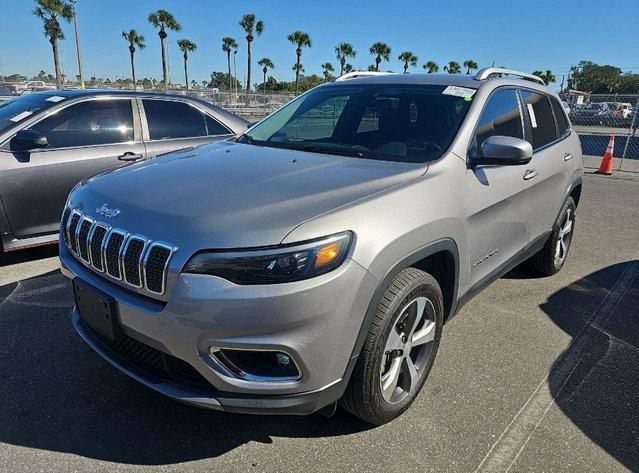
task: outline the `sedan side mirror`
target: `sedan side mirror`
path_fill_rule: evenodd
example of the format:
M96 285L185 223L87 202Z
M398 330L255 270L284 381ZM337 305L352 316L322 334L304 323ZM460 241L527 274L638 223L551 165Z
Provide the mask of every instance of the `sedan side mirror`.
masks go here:
M532 145L525 140L513 137L503 136L489 136L482 144L480 149L479 156L472 158L470 162L471 167L482 165L523 165L529 163L533 155Z
M15 136L11 140L10 145L11 151L20 151L22 152L34 149L46 148L48 145L48 141L45 135L38 131L30 129L24 129L17 132Z

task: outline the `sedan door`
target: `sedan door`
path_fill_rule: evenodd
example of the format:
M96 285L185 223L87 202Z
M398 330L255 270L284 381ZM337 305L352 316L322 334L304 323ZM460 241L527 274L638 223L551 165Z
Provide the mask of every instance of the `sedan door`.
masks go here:
M485 165L469 168L466 174L465 197L468 227L470 264L471 268L470 288L478 288L507 265L522 252L529 240L529 184L525 177L524 165L504 166ZM493 92L488 99L476 126L469 152L470 163L479 150L484 140L491 136L509 136L523 139L523 117L520 103L516 90L512 88L500 88Z
M140 120L134 120L135 102L130 98L95 98L74 103L56 110L27 127L41 133L47 138L48 146L41 149L35 149L25 152L11 151L11 139L0 148L0 157L2 169L0 173L0 192L14 238L25 238L58 232L60 218L67 196L76 183L87 177L125 165L144 156L144 146L140 139L139 127L133 125Z
M152 158L160 154L182 149L189 148L231 137L235 134L222 123L208 114L201 108L193 102L176 98L143 98L140 102L144 141L148 158Z

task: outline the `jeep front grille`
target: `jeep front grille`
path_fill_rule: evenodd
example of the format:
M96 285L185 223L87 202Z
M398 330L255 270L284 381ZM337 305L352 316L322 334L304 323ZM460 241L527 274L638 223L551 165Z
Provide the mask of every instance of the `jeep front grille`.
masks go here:
M68 248L82 263L94 270L127 285L161 295L165 292L167 270L169 261L176 248L164 242L153 241L142 235L133 234L118 228L112 228L107 224L84 215L79 210L66 208L63 214L61 233Z

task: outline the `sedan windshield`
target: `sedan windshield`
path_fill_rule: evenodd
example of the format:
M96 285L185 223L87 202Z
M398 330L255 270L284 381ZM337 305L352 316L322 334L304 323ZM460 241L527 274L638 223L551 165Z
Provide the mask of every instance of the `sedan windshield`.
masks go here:
M420 163L438 159L449 146L457 132L471 104L472 93L467 96L449 95L445 86L427 85L341 85L321 86L299 97L254 127L237 140L242 143L364 158L416 163Z
M46 94L27 94L0 103L0 133L12 126L45 109L54 105L60 98Z

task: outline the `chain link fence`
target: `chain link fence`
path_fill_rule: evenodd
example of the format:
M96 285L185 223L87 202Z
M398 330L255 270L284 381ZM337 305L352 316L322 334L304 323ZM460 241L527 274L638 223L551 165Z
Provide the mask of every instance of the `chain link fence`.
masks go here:
M614 153L616 170L639 171L639 134L637 129L639 125L639 94L623 95L615 94L607 95L586 93L574 91L569 91L559 94L570 109L569 114L574 129L580 136L583 152L586 157L586 165L597 166L606 149L611 137L615 137Z

